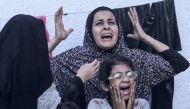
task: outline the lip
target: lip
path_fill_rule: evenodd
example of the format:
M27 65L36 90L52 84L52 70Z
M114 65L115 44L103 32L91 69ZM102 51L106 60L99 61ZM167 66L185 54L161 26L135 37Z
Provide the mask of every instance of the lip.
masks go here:
M123 84L125 85L121 85L120 87L121 93L122 91L123 96L128 96L130 92L130 84Z
M103 33L105 34L101 34L101 39L107 41L107 40L111 40L113 37L114 36L110 33Z

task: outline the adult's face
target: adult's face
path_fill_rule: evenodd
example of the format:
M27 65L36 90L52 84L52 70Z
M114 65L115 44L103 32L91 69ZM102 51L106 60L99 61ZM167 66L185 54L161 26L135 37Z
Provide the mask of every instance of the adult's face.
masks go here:
M117 25L115 17L112 12L111 12L107 10L102 10L104 11L98 11L94 16L93 22L92 25L92 31L93 37L95 41L95 42L98 46L99 47L105 50L107 50L111 49L116 45L118 38L118 25Z

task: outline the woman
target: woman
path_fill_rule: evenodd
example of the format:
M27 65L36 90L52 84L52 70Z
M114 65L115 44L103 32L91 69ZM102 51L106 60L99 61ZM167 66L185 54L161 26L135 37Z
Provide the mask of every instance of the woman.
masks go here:
M141 79L137 80L137 90L136 94L138 98L143 98L150 102L151 94L151 88L159 83L164 80L167 79L184 70L190 65L182 56L178 56L178 62L171 59L174 55L167 61L163 58L167 58L168 54L168 51L173 51L168 46L154 39L150 36L145 33L144 32L139 23L138 17L135 8L131 8L128 14L132 22L134 29L134 33L127 36L133 38L134 38L145 42L158 51L163 57L157 55L151 54L141 50L135 49L129 49L126 43L123 38L121 28L120 29L116 18L111 9L106 7L99 7L90 13L87 19L86 25L86 29L84 39L83 46L78 46L67 51L62 53L59 55L51 59L50 64L51 62L51 69L53 74L54 82L59 93L63 97L65 88L72 80L75 76L77 72L81 65L85 63L89 63L96 59L102 62L106 57L110 55L119 54L131 59L134 64L134 68L139 75L143 75ZM92 79L84 83L86 99L88 103L92 98L104 98L106 95L104 91L99 86L100 82L97 77ZM63 35L60 35L60 37L55 38L56 40L54 44L58 44L61 40L66 38L70 32L66 31L61 25L60 27ZM145 83L147 87L143 87ZM178 65L178 67L175 66Z
M142 78L141 75L138 78L133 68L133 65L131 61L127 58L123 56L117 55L113 56L111 56L105 59L101 65L100 67L99 76L102 85L102 89L107 92L107 98L103 99L95 98L97 99L92 99L88 105L88 109L150 109L150 107L148 103L145 99L139 99L141 98L135 99L135 79Z
M50 86L52 82L52 78L49 60L48 53L48 49L44 25L42 21L28 15L16 15L8 21L2 30L0 34L0 109L37 109L37 100L40 95Z

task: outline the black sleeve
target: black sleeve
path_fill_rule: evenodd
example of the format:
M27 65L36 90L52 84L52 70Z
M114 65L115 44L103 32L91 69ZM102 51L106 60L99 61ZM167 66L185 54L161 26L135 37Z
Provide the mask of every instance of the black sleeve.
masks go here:
M86 109L86 102L85 98L84 85L80 77L76 76L75 76L69 86L64 90L65 92L63 96L61 101L63 102L61 103L66 102L73 102L77 104L81 109Z
M160 55L168 61L176 73L178 73L186 70L189 66L190 65L188 61L180 54L176 51L173 49L171 48L162 52L158 53Z

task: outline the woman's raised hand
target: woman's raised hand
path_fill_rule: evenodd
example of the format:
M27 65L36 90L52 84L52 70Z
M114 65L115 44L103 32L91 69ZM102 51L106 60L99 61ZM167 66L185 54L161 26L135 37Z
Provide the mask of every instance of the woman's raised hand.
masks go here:
M55 23L55 37L58 38L56 39L60 41L66 39L69 34L74 30L71 28L66 31L64 27L63 20L62 22L63 11L63 7L62 6L56 11L54 19Z
M134 30L133 34L129 34L127 35L130 39L131 38L138 40L143 40L143 39L146 35L146 34L142 28L139 22L139 20L137 12L135 8L135 7L131 8L130 8L128 12L129 17L132 23Z
M76 76L80 77L83 82L84 82L97 76L97 72L98 72L100 66L100 62L96 59L94 61L88 64L85 64L80 67L78 71Z
M134 30L133 34L130 34L126 35L130 38L131 38L135 39L140 40L151 46L153 48L158 52L162 52L169 49L169 48L170 47L165 44L155 39L151 36L147 35L142 28L139 22L138 16L135 8L130 8L130 11L129 9L128 14L132 23Z
M66 31L64 27L63 21L62 20L63 10L62 6L56 11L54 19L55 23L55 37L49 42L48 43L48 50L50 54L54 49L62 40L66 39L69 34L74 30L72 29L71 28Z

